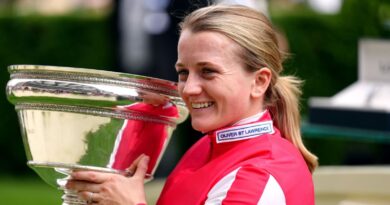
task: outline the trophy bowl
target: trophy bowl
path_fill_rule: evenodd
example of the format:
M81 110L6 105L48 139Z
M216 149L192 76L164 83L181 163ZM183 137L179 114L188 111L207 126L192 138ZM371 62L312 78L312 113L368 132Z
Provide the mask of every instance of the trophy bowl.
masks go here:
M47 183L64 191L62 198L63 205L74 204L86 204L86 202L78 197L76 192L65 188L70 173L74 170L89 170L127 175L127 168L143 153L150 157L146 180L152 179L154 173L177 125L185 120L188 116L188 110L177 92L177 83L144 76L115 72L81 68L34 65L12 65L7 68L11 76L6 88L7 99L15 106L19 121L25 150L29 166Z

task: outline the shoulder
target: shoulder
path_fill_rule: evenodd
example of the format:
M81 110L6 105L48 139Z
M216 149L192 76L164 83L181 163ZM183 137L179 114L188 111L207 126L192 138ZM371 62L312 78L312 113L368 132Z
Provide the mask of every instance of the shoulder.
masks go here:
M237 204L238 201L241 204L262 204L285 205L285 198L283 190L275 178L267 171L258 167L247 165L238 168L232 171L219 180L212 188L207 195L206 205L221 204Z
M281 167L285 167L287 166L291 168L298 166L308 170L306 163L303 157L298 148L285 138L281 136L279 131L278 131L272 135L269 135L267 139L268 144L270 153L271 153L270 159L271 159L273 163L280 163Z

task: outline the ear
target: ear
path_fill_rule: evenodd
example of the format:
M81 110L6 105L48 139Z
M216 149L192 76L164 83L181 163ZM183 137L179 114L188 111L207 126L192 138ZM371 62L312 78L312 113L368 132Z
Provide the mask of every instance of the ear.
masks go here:
M253 73L255 74L255 78L253 82L251 93L251 97L256 98L262 97L265 93L271 81L272 75L272 73L270 69L266 67L264 67Z

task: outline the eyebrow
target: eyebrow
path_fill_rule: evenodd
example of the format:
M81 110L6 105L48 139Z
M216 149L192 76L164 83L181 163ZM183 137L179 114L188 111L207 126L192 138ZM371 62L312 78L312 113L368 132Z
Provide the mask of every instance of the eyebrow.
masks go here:
M211 65L210 64L212 65L212 63L206 62L201 62L196 64L199 66Z
M195 65L199 66L214 65L213 63L207 62L200 62ZM184 67L186 66L182 63L178 62L174 65L177 67Z

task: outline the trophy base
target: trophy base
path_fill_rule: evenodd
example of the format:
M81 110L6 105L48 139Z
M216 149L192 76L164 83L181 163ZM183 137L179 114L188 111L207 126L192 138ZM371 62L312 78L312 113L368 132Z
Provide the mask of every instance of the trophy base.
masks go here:
M63 201L62 205L87 205L88 203L86 200L82 199L78 196L77 191L69 189L66 189L65 186L67 182L70 178L70 175L73 170L72 169L62 168L56 168L56 171L61 173L67 175L66 177L61 179L57 179L57 184L59 188L59 190L62 190L64 194L63 194L61 198Z
M87 201L79 197L77 191L65 188L67 182L70 178L71 173L75 170L79 170L96 171L108 173L120 174L124 175L128 174L124 171L122 171L106 168L96 167L92 166L78 165L61 163L43 162L29 161L28 164L31 168L32 167L38 174L43 172L37 169L44 169L46 174L50 176L47 180L45 176L41 176L46 182L55 187L56 187L64 193L61 198L63 202L62 205L87 205L88 203ZM53 172L49 175L48 172ZM54 183L53 178L55 181Z

